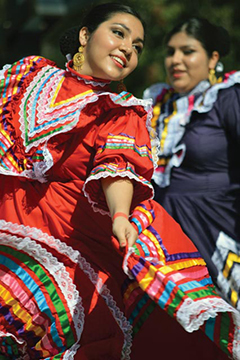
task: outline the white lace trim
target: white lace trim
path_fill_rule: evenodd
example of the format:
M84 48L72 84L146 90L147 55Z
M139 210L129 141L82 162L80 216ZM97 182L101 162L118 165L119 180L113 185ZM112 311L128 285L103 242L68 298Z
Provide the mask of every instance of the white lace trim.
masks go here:
M191 299L186 299L180 308L177 313L177 319L179 323L183 326L186 331L191 332L195 331L199 329L201 325L210 318L215 318L219 313L224 312L230 312L235 326L235 331L233 335L233 359L240 360L240 316L239 312L221 298L216 299L205 299L199 300L195 302Z
M190 93L183 94L180 98L188 97L192 94L198 93L202 93L200 97L196 101L194 105L193 110L199 112L199 113L206 112L210 111L215 103L217 99L219 90L230 88L236 84L240 84L240 71L230 74L226 81L221 82L214 85L210 86L209 82L206 80L201 81ZM143 99L147 99L151 98L155 104L157 96L165 89L168 90L172 87L165 83L156 83L150 87L145 90L143 94ZM187 114L187 107L185 110ZM186 118L185 121L186 124Z
M132 327L124 315L117 306L117 305L110 292L106 285L102 281L92 268L90 264L82 257L80 263L79 261L79 266L89 278L94 285L100 295L102 296L119 326L122 330L124 335L124 343L122 351L122 360L130 360L131 347L132 343Z
M172 156L166 167L164 172L158 171L154 172L154 180L158 186L163 187L169 186L170 182L171 169L177 162L177 166L180 166L185 156L185 150L179 157L177 154L178 148L177 144L181 141L185 132L185 127L190 121L193 110L199 113L206 113L212 109L217 99L219 90L226 89L240 82L240 71L231 74L225 82L218 83L211 87L209 81L205 80L201 81L192 91L186 94L182 94L175 98L176 104L177 112L173 115L168 123L168 132L165 140L163 149L158 148L158 155ZM143 98L152 98L155 105L157 97L164 89L169 90L170 86L163 83L157 83L148 88L144 91ZM159 115L159 125L158 130L159 134L157 134L160 138L164 127L164 119L170 115L169 105L171 102L171 98L165 103L165 111ZM189 96L199 94L195 101L193 108L189 112Z
M80 76L77 76L78 81L79 80L82 80L86 83L84 84L90 85L88 84L95 86L99 86L103 87L109 84L110 83L106 83L98 82L94 81L85 79Z
M79 252L58 239L55 239L54 237L42 232L41 230L27 226L15 224L8 222L4 220L0 220L0 230L6 230L10 233L37 240L37 241L45 243L49 246L68 257L74 262L77 263L81 270L87 275L89 279L93 284L98 292L102 297L110 310L117 323L121 329L124 335L124 343L122 351L122 360L130 360L130 356L132 340L132 328L130 324L124 315L120 310L116 304L109 290L106 285L102 283L102 281L97 274L83 256Z
M154 166L155 169L157 166L158 157L159 151L159 142L160 142L157 134L153 129L151 125L152 113L152 106L153 102L151 98L145 99L139 99L135 97L132 95L131 99L126 101L123 101L123 103L118 104L122 106L142 106L146 112L147 113L146 126L147 129L150 137L151 143L152 155ZM125 92L123 92L118 95L110 93L108 93L110 96L111 100L115 103L117 103L117 99L121 97L124 93Z
M13 334L8 332L0 331L0 337L10 337L14 339L17 343L21 344L21 345L25 343L25 341L18 338L15 338L17 337Z
M239 327L240 325L240 313L239 315L236 309L235 309L224 300L221 298L216 298L202 299L195 301L189 298L183 301L183 303L177 312L176 316L177 320L183 327L186 331L191 332L198 330L203 323L210 318L215 318L218 313L225 312L229 312L235 314L236 326Z
M46 172L54 165L52 156L46 146L43 150L44 161L33 163L33 166L34 170L24 170L20 175L20 176L30 178L36 180L37 180L42 183L48 182L47 181ZM1 167L0 169L0 173L4 173L4 172L8 174L6 170L1 171ZM19 176L19 172L12 175Z
M60 117L77 110L81 110L89 103L97 101L98 97L98 94L101 94L101 91L92 90L91 92L81 95L81 93L67 100L68 101L61 102L57 105L55 104L51 108L51 103L54 96L57 97L57 89L59 85L64 78L64 72L56 73L53 71L53 75L48 82L48 86L43 88L42 92L43 96L40 97L38 103L38 107L40 111L42 110L43 112L41 116L38 116L38 122L41 123L46 120L46 116L51 116L50 120L54 120L56 117L56 115ZM61 87L58 90L59 93ZM33 99L36 97L34 95ZM51 117L52 112L53 114Z
M123 268L124 272L131 280L135 278L134 277L128 266L128 260L130 256L134 253L135 253L135 249L133 247L130 247L129 246L128 251L124 258L123 264Z
M150 87L144 90L143 95L143 99L152 99L154 105L156 103L156 99L157 97L164 89L169 90L171 88L168 84L164 83L157 83L150 86Z
M63 125L67 122L64 128L57 132L62 133L70 131L77 125L81 111L87 104L97 101L98 97L95 93L85 94L79 100L79 97L74 97L67 102L51 107L51 102L59 84L64 76L64 71L53 68L50 66L46 66L38 72L33 81L29 85L27 90L21 100L19 115L19 118L21 134L22 139L27 152L43 143L46 144L53 135L52 133L30 144L26 145L25 138L25 132L28 131L29 138L41 132L43 122L45 122L45 129L47 130L52 127L52 122L58 117L57 125ZM28 129L25 128L24 109L27 101L27 115ZM24 176L32 178L31 172L26 172ZM41 96L38 96L39 89L42 85ZM44 84L49 77L48 86L44 86ZM33 109L35 108L36 112L37 113L33 114ZM67 117L67 119L64 117L68 114L72 114ZM50 168L46 168L45 173L48 169ZM51 89L49 94L49 88ZM46 126L46 120L48 123Z
M63 355L63 360L73 360L80 346L81 345L75 344L73 344L73 346L65 352L64 357Z
M51 78L50 82L54 89L55 90L59 82L59 77L62 78L62 71L58 71L50 66L46 66L36 75L34 79L29 85L27 90L21 100L19 115L20 128L21 132L21 137L27 152L43 143L45 143L54 135L51 134L27 145L25 141L25 132L28 132L29 137L36 135L42 131L42 123L47 120L48 125L44 126L46 130L53 126L51 122L55 120L56 116L63 117L58 121L58 125L62 125L68 122L64 128L57 133L61 133L69 131L77 125L80 113L80 107L76 105L76 100L75 103L75 107L72 106L74 101L69 103L68 111L66 109L66 103L64 109L63 105L58 107L63 109L60 112L52 114L48 109L50 109L50 101L53 100L48 98L48 102L46 104L46 99L48 96L48 88L43 86L41 97L38 97L38 102L34 105L37 94L39 90L39 86L42 86L49 76L55 73ZM27 107L27 117L28 127L26 130L25 126L24 109L26 101L28 102ZM69 111L73 113L65 120L64 115ZM36 118L33 116L33 110L36 105ZM34 86L39 83L38 87ZM35 126L38 125L38 130Z
M224 82L218 83L208 89L203 97L202 96L198 99L197 100L193 110L194 110L200 113L204 113L210 111L212 108L217 99L219 90L230 88L236 84L240 84L240 71L238 71L234 73L229 75L228 79ZM203 99L203 103L204 104L200 105L202 101Z
M240 360L240 316L239 312L221 298L216 299L205 299L199 300L195 302L191 299L187 298L184 302L179 309L176 317L178 322L183 326L186 331L191 332L195 331L199 329L201 325L210 318L215 318L219 313L224 312L230 312L235 326L235 331L233 335L233 359Z
M74 324L77 336L77 342L81 341L80 340L84 325L84 309L82 304L82 300L77 290L63 264L59 262L57 258L56 258L44 248L43 248L32 239L28 237L17 237L17 236L4 233L0 233L0 243L7 246L13 247L16 249L21 250L25 252L35 259L46 268L49 272L54 278L58 285L68 305Z
M233 313L233 321L236 328L235 329L233 344L233 359L238 360L240 359L240 329L239 322L240 324L239 315L240 317L239 313Z
M6 220L0 220L0 230L9 232L12 234L19 235L22 237L26 237L30 238L39 242L42 242L46 244L57 251L58 252L65 255L71 259L75 264L78 260L79 254L79 252L73 249L65 243L60 241L59 239L56 239L52 236L50 236L46 233L44 233L39 229L32 227L21 225L15 223L9 222L4 221Z
M92 207L94 212L99 212L103 215L107 215L110 216L110 212L102 209L98 207L98 202L93 201L91 198L91 194L88 193L86 189L87 183L91 181L97 181L102 178L112 177L113 178L117 177L126 178L137 181L137 182L142 183L143 186L146 186L150 188L152 192L152 196L148 199L152 199L154 195L154 190L150 182L148 184L143 182L143 181L133 174L129 172L125 171L126 172L112 174L107 172L103 172L96 175L92 175L92 176L87 178L83 186L82 190L84 194L87 198Z
M72 73L70 74L78 79L78 80L83 81L84 81L85 84L95 86L99 86L103 87L111 83L109 82L111 81L102 82L98 82L93 80L87 79L81 76L81 74L77 75L73 72L67 67L66 67L66 71ZM66 66L67 64L68 64L67 62Z
M4 65L2 69L0 71L0 80L4 79L6 77L4 75L5 71L9 69L12 65L11 64L8 64Z
M42 130L43 122L45 122L44 126L47 131L50 128L55 119L58 118L57 126L66 124L63 128L57 131L57 134L67 132L71 130L77 125L82 109L90 103L96 102L100 96L109 96L113 103L123 107L138 106L142 106L147 114L146 126L149 132L151 140L151 145L156 147L158 143L151 127L152 107L152 100L146 100L138 99L133 96L127 100L119 100L123 94L117 95L110 92L92 92L88 94L84 94L80 99L76 96L67 101L51 107L51 101L56 94L57 88L64 76L65 71L51 66L47 65L38 72L34 79L29 85L21 100L19 116L21 136L27 153L34 147L37 147L44 143L46 147L48 140L56 134L52 133L45 137L42 137L34 142L26 144L25 139L25 132L28 131L28 136L30 137L40 133ZM0 168L0 173L7 175L21 176L33 179L37 179L41 182L45 181L44 174L54 165L50 155L45 148L44 156L46 157L43 162L34 163L34 170L26 170L20 174ZM27 117L28 129L25 129L25 123L24 110L27 102ZM154 166L157 166L157 159L156 151L152 151ZM41 89L41 96L38 96L40 87ZM36 110L34 114L33 109ZM47 86L44 85L48 82Z
M75 309L79 307L81 311L77 310L78 314L76 318L78 318L82 321L76 324L78 329L80 324L84 319L84 315L83 308L81 304L81 299L76 288L71 279L63 264L59 262L57 258L56 258L44 248L43 248L33 240L28 237L21 238L8 234L4 233L0 233L0 241L3 245L12 246L17 249L24 251L40 263L49 271L56 281L64 296L68 304L69 309L72 316L77 313Z
M236 262L232 267L230 273L229 277L226 278L223 274L226 262L230 252L235 253L239 258L240 254L240 245L233 239L223 232L221 231L217 239L216 244L216 248L212 256L212 260L218 270L217 283L223 297L231 304L231 300L229 294L234 290L238 295L240 292L240 264ZM238 300L236 308L240 311L240 302Z

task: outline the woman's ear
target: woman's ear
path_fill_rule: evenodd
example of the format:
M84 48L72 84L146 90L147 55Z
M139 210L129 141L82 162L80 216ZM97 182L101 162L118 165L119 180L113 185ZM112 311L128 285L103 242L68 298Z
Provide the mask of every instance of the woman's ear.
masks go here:
M220 57L219 53L217 52L219 51L214 51L213 50L212 55L209 60L209 69L215 69L216 66L218 61L219 61Z
M87 28L88 27L82 27L79 32L79 41L82 46L86 46L87 43L89 38L89 32Z

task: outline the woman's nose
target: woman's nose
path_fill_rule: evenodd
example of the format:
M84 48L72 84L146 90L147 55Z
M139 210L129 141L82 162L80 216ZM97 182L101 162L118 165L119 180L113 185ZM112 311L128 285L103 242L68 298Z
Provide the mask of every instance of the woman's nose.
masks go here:
M181 51L177 50L175 50L172 56L172 61L175 65L175 63L180 63L182 58L182 56Z
M122 51L127 58L129 60L131 56L132 52L132 46L130 42L131 41L125 40L121 43L120 50L121 51Z

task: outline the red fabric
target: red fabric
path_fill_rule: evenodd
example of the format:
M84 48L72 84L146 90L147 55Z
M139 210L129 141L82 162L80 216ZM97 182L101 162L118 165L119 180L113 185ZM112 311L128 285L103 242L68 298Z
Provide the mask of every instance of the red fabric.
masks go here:
M121 107L113 103L109 97L102 95L97 102L89 103L81 112L77 126L70 131L53 137L48 141L47 146L53 158L54 166L48 171L45 183L18 177L1 175L0 200L0 219L26 227L36 228L78 251L85 260L90 263L97 277L110 291L111 296L118 309L125 315L126 311L122 296L122 287L127 278L122 269L123 254L120 250L117 240L112 236L110 217L94 211L83 191L83 185L93 169L104 163L108 164L113 163L122 168L130 163L135 171L133 209L139 202L150 198L152 194L151 188L137 178L142 175L144 181L150 181L153 170L152 161L148 156L141 157L133 150L106 150L96 153L106 142L109 134L118 135L123 133L134 138L138 148L147 145L150 149L150 142L146 125L146 113L141 106ZM85 321L79 349L74 359L81 360L120 360L124 339L123 330L114 317L111 307L98 292L86 273L70 260L60 254L49 245L40 243L42 247L48 249L59 261L63 262L82 299L85 316ZM181 354L186 359L222 359L226 358L203 334L188 335L178 324L159 309L155 309L134 339L131 359L160 358L176 359ZM193 250L194 246L185 236L178 225L168 226L170 217L156 204L152 203L159 216L159 228L171 251ZM67 73L55 102L63 101L91 87ZM107 210L99 179L95 178L85 187L91 201L99 200L102 204L99 210ZM21 101L20 97L9 120L13 127L17 127ZM21 141L19 152L25 152ZM177 235L178 241L171 241ZM80 265L85 266L84 260Z

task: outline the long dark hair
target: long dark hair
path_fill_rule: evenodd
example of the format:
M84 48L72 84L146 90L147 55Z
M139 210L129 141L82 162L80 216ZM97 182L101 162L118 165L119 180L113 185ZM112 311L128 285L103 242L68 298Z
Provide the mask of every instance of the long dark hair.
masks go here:
M187 20L182 22L176 26L166 35L164 43L167 44L171 37L175 34L179 32L184 32L188 35L200 41L203 47L206 51L210 58L213 52L213 51L217 51L221 57L227 55L230 50L230 38L228 33L226 29L221 26L213 25L215 24L210 23L207 19L198 17L192 17Z
M60 48L63 55L65 56L69 53L72 57L78 50L79 45L79 32L82 27L87 27L88 31L89 31L90 35L97 29L100 24L106 21L111 18L114 14L119 13L124 13L129 14L134 16L140 20L143 26L144 31L146 27L144 22L140 15L133 9L129 6L123 4L117 3L104 3L106 4L101 4L94 7L88 12L82 20L80 25L69 29L61 36L60 41Z

